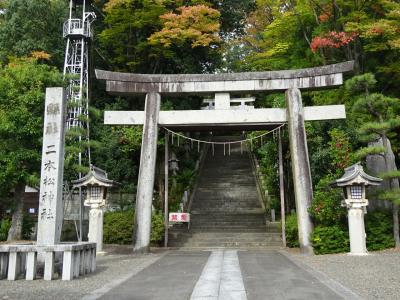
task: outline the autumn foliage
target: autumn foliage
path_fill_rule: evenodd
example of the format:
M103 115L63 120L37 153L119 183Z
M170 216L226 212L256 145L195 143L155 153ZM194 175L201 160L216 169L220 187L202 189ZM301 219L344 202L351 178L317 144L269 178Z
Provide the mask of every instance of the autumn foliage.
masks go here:
M32 57L36 59L40 60L40 59L48 61L50 60L51 56L50 54L45 52L46 51L34 51L31 53L31 57Z
M356 33L352 33L340 32L332 31L322 36L318 36L313 39L310 46L311 49L314 53L318 51L319 49L324 48L339 48L344 46L348 44L354 40L357 36L357 34Z
M219 21L220 15L219 11L204 5L197 5L195 6L186 6L177 8L178 13L171 12L160 16L164 23L162 30L151 35L148 39L152 45L160 44L165 47L169 47L173 44L183 44L189 42L192 48L199 47L205 47L220 42L220 38L218 34L220 27Z

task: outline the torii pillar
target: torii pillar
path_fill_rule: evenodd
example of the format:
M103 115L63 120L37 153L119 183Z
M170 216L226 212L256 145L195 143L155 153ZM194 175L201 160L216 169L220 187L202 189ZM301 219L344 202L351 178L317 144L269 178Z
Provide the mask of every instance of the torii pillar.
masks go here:
M300 90L296 88L292 88L287 90L285 94L286 98L288 126L293 178L295 197L295 201L297 213L297 218L299 238L299 242L301 250L304 254L313 254L313 249L310 240L310 236L314 227L307 209L311 206L313 195L312 182L307 143L301 94Z
M135 243L134 248L134 252L139 253L145 253L149 251L151 231L151 212L154 184L154 178L156 163L158 132L158 124L161 95L155 92L146 94L145 107L145 120L143 128L142 143L140 160L139 177L137 191L135 213L135 224L134 237Z

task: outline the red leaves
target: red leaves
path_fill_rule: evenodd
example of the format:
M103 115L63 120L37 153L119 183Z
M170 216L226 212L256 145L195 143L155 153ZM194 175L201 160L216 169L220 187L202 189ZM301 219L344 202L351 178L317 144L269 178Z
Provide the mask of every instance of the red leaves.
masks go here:
M318 18L320 22L324 22L328 20L330 20L328 19L332 16L328 13L325 13L321 14Z
M339 48L348 44L354 40L358 35L359 34L354 33L338 32L332 31L322 36L318 36L313 39L310 46L311 50L315 53L318 50L322 48Z

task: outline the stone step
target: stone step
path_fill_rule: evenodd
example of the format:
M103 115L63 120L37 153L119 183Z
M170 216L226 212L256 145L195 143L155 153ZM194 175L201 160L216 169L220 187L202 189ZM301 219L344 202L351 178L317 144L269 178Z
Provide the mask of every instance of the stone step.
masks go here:
M198 208L201 211L207 212L208 213L214 209L216 209L220 208L220 210L215 212L220 212L229 211L230 208L233 214L241 211L254 210L259 208L259 204L257 207L254 203L240 203L232 204L228 201L224 202L213 202L209 201L211 202L206 202L202 205L198 204L199 205L193 205L192 207L194 211ZM222 208L227 209L225 210L221 210ZM237 209L239 208L240 210Z
M220 231L229 232L266 232L266 226L264 225L254 225L250 227L248 226L239 226L231 225L225 226L219 225L221 226L209 225L203 225L199 226L192 226L190 230L194 232L200 232L198 231L209 232L222 232Z
M277 233L269 232L195 232L189 231L185 232L181 231L178 232L173 231L169 232L169 238L186 238L206 239L210 238L227 239L256 239L269 238L271 237L280 239L280 233L276 232Z
M171 244L176 243L174 244L187 245L213 245L230 244L232 245L237 244L235 245L242 244L252 244L250 243L258 244L262 243L264 245L282 245L282 240L279 238L269 238L247 239L198 239L192 238L186 239L180 238L175 240L171 240Z
M229 155L224 156L220 147L216 147L215 156L208 152L197 183L197 188L191 209L191 219L190 230L184 225L174 225L169 231L169 246L176 247L243 247L247 248L278 247L282 245L281 239L277 226L266 223L265 213L260 203L256 183L248 155L245 151L241 156L239 146ZM227 140L227 136L221 139Z
M247 214L239 212L237 213L227 213L221 212L223 213L213 212L215 213L203 214L205 213L201 213L195 214L197 213L192 213L192 218L195 219L230 219L234 220L247 219L265 219L265 215L262 213L257 212L255 213L247 213Z
M212 214L218 212L236 213L241 211L242 210L250 211L250 210L254 208L254 206L235 206L235 207L223 205L215 206L211 206L211 205L205 208L200 206L192 207L192 212L199 213L199 212Z
M265 219L263 216L259 217L255 217L237 218L230 217L220 218L209 218L204 216L203 218L195 217L191 218L191 225L193 225L198 223L205 222L205 224L218 223L228 223L234 225L236 225L244 223L260 223L263 225L267 224L266 223Z
M217 192L215 193L211 193L211 192L207 194L203 193L199 194L201 195L196 195L194 204L209 203L226 203L226 202L230 204L259 204L256 206L260 208L260 203L258 200L258 196L257 194L249 193L250 194L243 193L243 195L234 195L226 193ZM238 200L239 197L243 197L241 200ZM242 199L245 197L246 197L246 199Z
M252 195L248 195L246 199L241 200L237 200L237 197L240 197L240 195L229 195L220 193L216 194L211 194L210 192L210 195L196 195L195 201L192 205L198 204L202 204L202 203L206 204L213 203L228 203L233 205L236 204L259 204L256 206L260 208L260 204L256 196L258 195L254 195L251 197Z
M241 248L268 247L281 247L283 243L279 242L264 242L260 241L254 242L214 242L184 243L180 243L172 241L168 243L170 247L182 247L186 248L205 247L221 247L226 248L237 247Z

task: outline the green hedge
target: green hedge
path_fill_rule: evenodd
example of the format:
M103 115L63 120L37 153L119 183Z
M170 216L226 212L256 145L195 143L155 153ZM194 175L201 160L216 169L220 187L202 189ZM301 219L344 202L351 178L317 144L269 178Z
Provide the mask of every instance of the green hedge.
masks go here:
M152 217L152 223L151 242L154 243L158 244L161 243L164 239L164 219L162 215L160 214L153 214Z
M392 215L390 211L380 211L379 210L370 212L365 216L365 220L367 249L371 251L381 250L394 247ZM314 228L311 238L315 254L324 254L345 252L349 252L349 240L347 224L326 226L321 225Z
M104 216L104 233L103 240L105 244L131 244L132 242L134 222L134 210L126 210L128 211L107 212ZM151 243L158 244L162 242L164 237L164 225L163 216L158 214L152 214L152 222Z
M298 233L297 216L296 214L292 214L287 216L286 217L286 242L288 247L292 248L299 247Z
M2 219L0 223L0 241L4 241L7 240L8 234L8 232L11 226L11 220L9 219Z
M128 244L132 243L132 235L134 223L134 210L128 210L126 211L108 212L104 214L103 242L106 244Z
M27 240L31 240L33 232L34 232L35 220L31 215L26 214L25 213L23 217L22 232L22 239Z
M26 214L23 216L22 231L22 239L25 240L30 240L32 235L35 223L35 221L32 216ZM6 241L8 236L8 232L11 226L11 219L2 219L0 223L0 241Z
M315 254L325 254L345 252L349 252L349 238L347 229L341 228L343 227L336 225L331 226L319 226L315 227L313 231L311 236L311 240L313 245Z
M393 230L392 211L378 211L369 212L365 217L365 221L367 240L367 248L369 251L373 251L385 249L394 247L395 243L393 235Z

